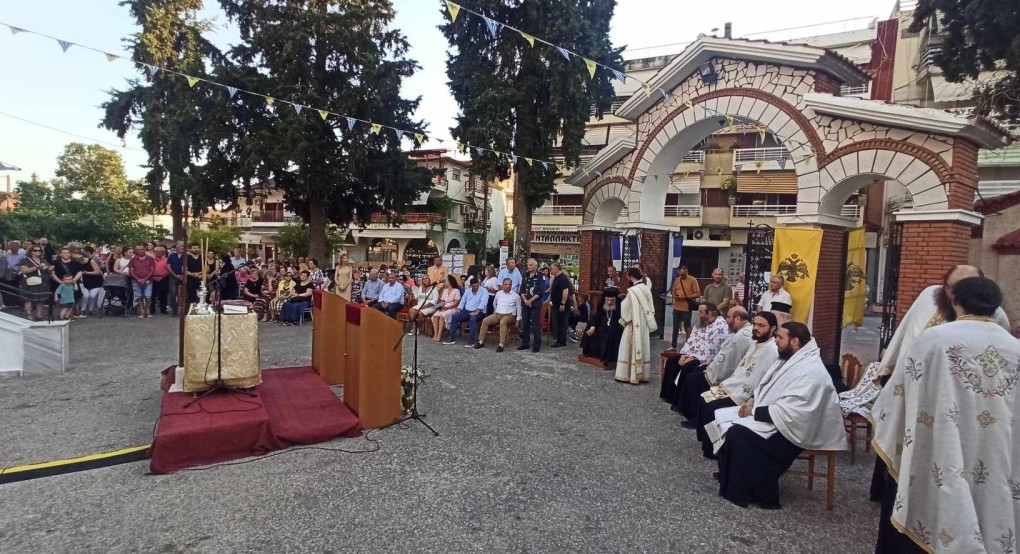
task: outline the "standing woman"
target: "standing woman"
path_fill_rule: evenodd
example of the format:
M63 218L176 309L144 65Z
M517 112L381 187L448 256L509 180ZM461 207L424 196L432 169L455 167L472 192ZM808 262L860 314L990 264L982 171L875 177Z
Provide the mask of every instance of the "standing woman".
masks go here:
M205 253L205 262L207 277L207 281L210 283L218 277L220 273L220 268L221 262L216 256L214 251L211 250ZM206 302L214 303L218 300L214 298L215 287L207 285L207 295Z
M485 269L485 278L481 286L488 294L487 308L486 315L491 315L494 310L494 298L497 291L501 288L497 279L495 267L489 264Z
M348 254L341 254L339 261L336 265L334 278L335 286L334 292L339 296L343 298L349 302L352 301L352 293L351 286L353 279L353 268L349 264Z
M446 285L443 289L440 305L442 307L432 317L434 332L433 340L436 342L441 342L445 326L451 322L453 315L459 311L459 305L461 298L461 292L456 279L455 275L448 275Z
M82 272L82 276L83 296L80 307L80 311L82 315L95 315L96 310L101 310L105 294L103 287L103 273L93 247L87 245L83 250L85 257L83 261L84 268Z
M113 272L124 275L128 275L129 271L128 267L133 254L131 248L124 248L118 247L121 251L120 255L114 263L114 267Z
M220 273L223 277L220 288L223 292L223 300L235 300L238 296L238 284L233 263L229 254L223 253L220 259Z
M113 246L107 259L106 264L108 273L112 273L116 272L115 266L120 259L123 253L123 247L119 246Z
M28 294L30 299L26 299L24 303L24 310L27 317L30 321L37 321L41 318L43 299L49 297L50 291L48 282L50 278L50 266L44 261L41 246L33 245L26 253L19 266L21 278L20 286L23 291Z

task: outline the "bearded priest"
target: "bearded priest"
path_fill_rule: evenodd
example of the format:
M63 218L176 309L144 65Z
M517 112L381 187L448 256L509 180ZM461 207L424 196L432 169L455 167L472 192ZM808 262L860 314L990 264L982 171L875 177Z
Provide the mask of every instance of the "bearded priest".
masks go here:
M780 327L776 340L779 359L766 373L755 390L754 397L740 406L739 417L724 435L724 442L718 453L719 463L720 496L743 508L753 501L765 509L780 509L778 481L803 450L846 450L848 445L837 394L831 378L820 357L819 348L805 325L798 322L787 322Z
M903 364L895 369L904 376L903 383L880 397L872 413L875 420L875 447L897 484L896 490L883 498L877 552L1015 552L1020 513L1016 504L1020 494L1020 439L1017 435L1017 382L1020 377L1020 343L997 323L995 315L1002 302L1002 292L994 282L980 276L960 280L951 290L956 320L927 330L904 352Z
M616 381L638 384L648 381L651 365L650 334L657 331L652 293L640 269L633 267L627 270L626 278L631 284L621 306L620 323L623 327L623 335L620 343L615 376Z

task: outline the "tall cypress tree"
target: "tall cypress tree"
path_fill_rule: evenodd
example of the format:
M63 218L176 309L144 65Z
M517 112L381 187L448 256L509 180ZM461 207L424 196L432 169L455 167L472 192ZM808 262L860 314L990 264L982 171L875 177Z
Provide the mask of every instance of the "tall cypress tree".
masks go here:
M494 39L484 20L462 12L457 19L440 27L455 52L448 56L447 67L450 88L461 109L452 133L458 141L539 160L550 160L559 153L569 167L578 164L581 143L593 104L598 118L610 107L615 96L608 72L600 68L591 79L582 59L573 57L569 60L551 47L538 43L533 47L515 31L504 27ZM476 0L470 5L473 10L610 67L622 67L621 49L614 49L608 35L617 0ZM515 255L530 251L531 213L551 196L558 173L556 168L536 163L530 166L519 160L516 166L517 180L514 199ZM484 179L507 178L512 159L472 151L474 173ZM447 14L447 4L441 0L441 9Z
M256 181L269 182L283 190L288 207L309 223L309 254L324 258L327 224L367 223L374 212L401 212L431 186L430 173L411 164L401 150L401 140L390 128L373 135L367 123L359 123L350 131L346 120L333 116L323 119L313 107L409 131L422 129L422 123L411 118L419 100L400 97L401 82L417 69L416 63L405 56L409 45L401 32L389 28L395 14L390 0L219 0L224 10L241 32L241 43L229 53L236 66L225 70L247 89L262 92L309 107L300 111L283 103L235 106L233 142L221 142L212 149L209 163L225 174L233 173L245 183Z
M127 90L111 90L109 101L102 105L106 113L100 126L115 131L122 139L130 130L137 129L144 149L148 154L149 170L145 178L149 199L156 208L162 209L169 203L172 217L174 239L181 239L184 235L183 223L185 204L189 200L193 213L200 214L216 200L232 200L232 187L219 187L215 194L203 194L200 188L202 170L194 162L204 154L203 141L205 136L202 112L208 109L210 89L203 87L192 88L183 77L161 71L153 72L140 65L141 78L130 80ZM203 36L210 26L198 18L198 12L202 7L202 0L124 0L121 5L127 6L140 28L139 32L126 40L135 62L152 65L196 76L204 76L206 63L223 63L222 53Z

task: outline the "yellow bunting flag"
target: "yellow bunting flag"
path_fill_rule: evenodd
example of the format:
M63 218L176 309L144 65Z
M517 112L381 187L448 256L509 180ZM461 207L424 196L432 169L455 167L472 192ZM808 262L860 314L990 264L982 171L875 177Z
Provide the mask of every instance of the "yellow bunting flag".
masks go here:
M320 116L323 120L326 120L329 114L329 112L319 109L321 110L317 110Z
M118 56L114 54L104 53L105 56L108 61L109 62L113 62L120 58Z
M761 168L762 170L763 162L761 161L756 161L755 164L756 170L756 174L760 174Z
M650 98L651 94L651 88L648 84L644 83L641 84L641 85L644 92L646 96L646 98Z
M383 125L374 123L371 125L372 133L375 134L379 134Z
M733 125L733 121L734 121L732 116L727 115L725 118L727 127L731 127Z
M717 170L717 175L720 176L721 176L723 171L722 167L718 167Z
M200 79L196 77L188 75L185 76L185 77L190 87L194 87L199 81Z
M10 31L12 35L16 35L24 30L13 26L9 26Z
M533 166L533 159L525 157L525 161L528 163L529 167Z
M594 78L596 72L597 66L596 62L594 60L583 58L585 64L587 68L591 78Z
M764 144L766 132L766 129L762 127L758 129L760 139Z
M852 229L848 232L848 243L844 293L844 300L842 329L854 324L857 329L863 325L865 308L867 283L865 229L861 227Z
M418 143L420 144L424 143L425 137L425 135L421 133L415 133L415 137Z
M784 288L791 295L792 301L791 315L793 320L803 323L807 323L813 304L821 243L823 233L821 229L801 228L788 228L776 228L775 233L771 271L773 275L779 275L785 279Z
M267 105L272 106L274 103L275 99L272 97L266 96L265 99Z
M535 41L535 37L526 33L519 31L520 35L533 47L534 47Z
M683 104L689 109L693 109L693 102L689 100L688 100Z
M445 2L451 17L451 22L455 22L459 13L461 6L449 0Z
M806 154L803 157L803 163L806 163L810 161L814 156L814 152L810 152L812 153Z

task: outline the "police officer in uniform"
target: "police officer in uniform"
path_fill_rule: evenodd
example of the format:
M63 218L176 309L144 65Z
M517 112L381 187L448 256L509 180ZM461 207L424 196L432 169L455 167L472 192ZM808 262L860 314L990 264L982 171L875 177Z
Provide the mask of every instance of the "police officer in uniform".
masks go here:
M532 352L539 352L542 340L541 333L541 319L542 299L548 286L542 273L538 271L538 262L530 257L527 261L527 272L522 281L520 290L522 314L521 344L517 350L525 350L529 348L529 336Z

